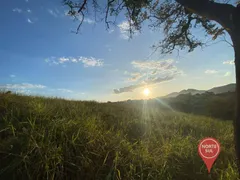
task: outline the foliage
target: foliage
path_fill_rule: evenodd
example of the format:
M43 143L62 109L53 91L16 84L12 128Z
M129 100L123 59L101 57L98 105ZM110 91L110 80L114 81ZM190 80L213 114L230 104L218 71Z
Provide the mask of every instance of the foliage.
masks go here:
M221 36L233 29L231 20L229 19L230 15L235 11L235 7L233 6L232 1L222 0L218 0L214 1L210 0L162 0L164 1L156 0L109 0L105 1L91 0L63 0L63 4L69 8L69 15L80 19L80 23L77 29L77 34L82 24L85 17L95 13L95 21L104 21L108 30L111 25L115 25L117 16L125 16L129 24L130 39L136 31L140 31L146 21L150 28L157 30L163 30L165 38L160 40L157 44L153 45L153 49L158 49L163 53L171 53L175 50L180 50L187 49L189 52L194 50L197 47L202 47L209 44L210 40L205 38L199 38L199 34L206 36L211 35L211 40L215 40ZM202 31L197 31L193 29L199 30L200 27Z
M225 93L217 94L206 92L207 93L193 95L189 94L184 94L180 95L175 98L171 98L165 99L166 103L168 103L174 109L182 112L191 113L195 114L208 116L221 119L228 120L233 120L235 116L235 105L236 93L234 92L229 92Z
M237 179L238 175L234 161L233 130L231 122L227 121L218 121L207 117L190 115L174 111L170 108L160 108L153 103L147 101L114 103L103 103L80 101L69 101L55 98L49 99L41 97L33 97L1 93L0 98L0 179L123 179L181 179L190 180L219 179L224 180ZM215 137L221 142L221 153L212 170L211 176L208 175L207 170L203 162L197 154L197 147L199 140L208 136Z

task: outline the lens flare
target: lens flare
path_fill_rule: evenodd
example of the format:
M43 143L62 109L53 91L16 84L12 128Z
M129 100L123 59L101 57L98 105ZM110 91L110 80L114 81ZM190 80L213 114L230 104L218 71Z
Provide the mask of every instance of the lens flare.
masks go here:
M148 88L145 88L143 92L143 93L145 96L149 96L150 92Z

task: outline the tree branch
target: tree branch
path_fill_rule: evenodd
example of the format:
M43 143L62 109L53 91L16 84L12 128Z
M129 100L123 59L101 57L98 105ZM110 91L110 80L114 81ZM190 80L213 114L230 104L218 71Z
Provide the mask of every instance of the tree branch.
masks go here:
M83 8L84 9L87 2L87 0L84 0L83 4L81 6L78 11L78 13L82 12Z
M114 1L115 0L108 0L108 3L106 9L105 18L105 22L107 26L107 29L109 29L109 23L108 19L109 13L109 9L111 5Z
M213 20L217 22L223 26L227 31L231 31L233 29L233 25L231 17L235 10L235 7L232 5L228 4L224 4L213 2L209 0L176 0L176 2L177 2L188 9L190 11L197 14L198 15L205 17L210 20Z
M76 33L77 35L79 31L81 26L84 21L84 14L81 10L80 12L82 16L82 18L79 24L77 29Z

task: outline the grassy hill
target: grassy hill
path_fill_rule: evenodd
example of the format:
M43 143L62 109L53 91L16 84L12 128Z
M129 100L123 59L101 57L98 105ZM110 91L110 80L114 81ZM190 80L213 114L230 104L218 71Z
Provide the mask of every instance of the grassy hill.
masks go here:
M142 101L138 103L127 102L121 103L103 103L79 101L69 101L61 99L50 99L39 97L32 97L0 93L0 179L40 179L97 179L111 180L116 179L129 180L138 179L145 180L149 179L178 180L202 180L217 179L222 180L237 179L237 172L235 163L232 122L216 120L202 116L197 116L176 112L169 107L161 108L147 101ZM200 139L211 136L218 139L221 145L221 152L209 176L203 162L198 155L197 148Z

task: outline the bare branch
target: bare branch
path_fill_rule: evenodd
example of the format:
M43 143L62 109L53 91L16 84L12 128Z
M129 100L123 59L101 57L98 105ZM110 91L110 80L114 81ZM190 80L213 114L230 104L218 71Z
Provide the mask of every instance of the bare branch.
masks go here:
M82 18L79 25L78 26L76 33L77 35L79 31L81 26L84 21L84 14L81 10L80 12L82 16L81 15Z
M108 3L106 8L105 19L105 24L107 25L107 29L109 29L109 23L108 19L109 9L111 5L114 1L115 0L108 0Z
M82 12L82 9L83 11L87 2L87 0L84 0L83 4L81 6L78 11L78 13Z
M232 43L227 40L225 36L223 36L223 41L230 45L232 47L234 47Z

